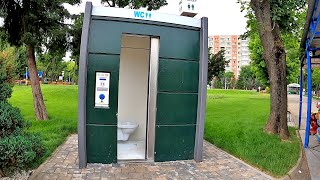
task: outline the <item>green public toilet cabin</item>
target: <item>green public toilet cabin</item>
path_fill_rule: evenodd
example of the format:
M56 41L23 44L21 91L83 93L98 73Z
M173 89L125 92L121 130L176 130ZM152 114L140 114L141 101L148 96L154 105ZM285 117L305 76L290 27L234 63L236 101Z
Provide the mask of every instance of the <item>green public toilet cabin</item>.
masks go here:
M93 7L91 3L87 1L83 24L79 69L79 96L78 117L79 163L80 168L85 168L87 163L116 163L123 160L155 162L193 159L198 162L202 161L203 140L206 97L208 46L208 27L207 18L198 19L187 17L157 13L148 11L103 7Z

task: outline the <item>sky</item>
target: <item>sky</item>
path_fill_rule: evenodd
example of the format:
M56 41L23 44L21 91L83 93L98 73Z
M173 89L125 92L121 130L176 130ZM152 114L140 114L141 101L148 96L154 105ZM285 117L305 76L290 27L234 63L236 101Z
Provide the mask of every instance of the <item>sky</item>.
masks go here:
M201 10L195 18L200 18L205 16L208 17L209 29L209 35L239 35L243 34L246 30L246 18L244 17L245 13L240 13L240 5L236 3L238 0L198 0L199 5ZM179 0L167 0L168 5L161 8L156 12L179 15ZM82 0L81 4L77 6L65 5L69 12L73 14L77 14L84 11L85 4L86 0ZM94 6L101 6L101 0L91 0Z

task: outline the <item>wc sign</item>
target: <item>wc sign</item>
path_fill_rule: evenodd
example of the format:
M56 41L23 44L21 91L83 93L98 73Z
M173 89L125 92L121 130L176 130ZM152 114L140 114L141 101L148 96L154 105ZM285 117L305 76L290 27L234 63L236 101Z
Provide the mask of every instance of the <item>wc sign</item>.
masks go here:
M139 11L134 11L134 17L136 18L151 19L152 15L153 14L149 12Z

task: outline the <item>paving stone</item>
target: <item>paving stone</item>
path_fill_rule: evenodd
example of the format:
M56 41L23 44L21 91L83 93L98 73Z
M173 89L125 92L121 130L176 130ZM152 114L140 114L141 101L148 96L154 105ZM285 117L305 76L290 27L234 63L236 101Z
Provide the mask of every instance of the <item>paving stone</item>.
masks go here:
M100 178L100 173L89 173L86 175L86 179L91 180L99 180Z
M81 180L85 179L85 175L83 174L74 174L73 173L72 178L71 180Z
M59 176L59 174L44 174L43 178L42 176L43 180L57 180Z
M59 180L71 180L73 176L70 174L66 175L58 175L60 176L56 179Z
M204 144L204 158L203 162L197 163L192 160L182 161L146 163L107 164L88 164L86 169L79 169L79 162L77 144L77 135L71 135L68 139L57 151L54 155L35 171L29 179L33 180L54 179L78 180L87 179L93 180L98 179L108 180L125 179L143 179L168 180L203 179L271 179L273 178L239 160L219 149L213 145L205 141Z

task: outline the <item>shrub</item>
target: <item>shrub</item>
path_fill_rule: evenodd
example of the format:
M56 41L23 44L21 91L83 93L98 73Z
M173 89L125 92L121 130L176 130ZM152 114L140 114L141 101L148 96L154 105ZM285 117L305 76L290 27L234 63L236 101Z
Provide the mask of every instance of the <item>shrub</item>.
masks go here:
M3 83L2 85L0 82L0 93L1 91L0 96L0 101L4 101L9 98L11 97L12 92L11 85L7 83Z
M39 136L30 134L22 133L21 135L13 136L9 136L4 138L0 140L0 170L4 175L8 176L12 175L15 171L24 170L31 166L33 161L38 158L43 154L44 150Z
M270 93L270 88L268 87L266 87L265 91L266 89L266 93Z
M11 135L17 135L21 133L24 127L26 127L20 112L18 108L15 108L5 101L0 101L0 141L2 137L3 138L7 137Z
M39 135L27 133L23 130L29 125L24 122L21 114L18 108L13 107L6 101L0 101L0 176L8 176L12 175L16 171L25 170L31 167L32 162L41 156L44 152L43 144Z

